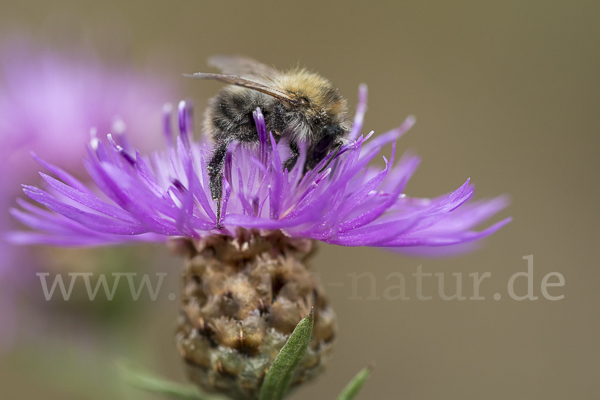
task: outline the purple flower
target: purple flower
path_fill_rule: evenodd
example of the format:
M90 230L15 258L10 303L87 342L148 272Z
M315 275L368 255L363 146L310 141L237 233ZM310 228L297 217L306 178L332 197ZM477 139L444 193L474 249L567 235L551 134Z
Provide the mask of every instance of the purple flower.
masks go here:
M108 65L99 61L90 50L70 54L62 53L49 49L39 49L30 42L23 39L14 39L1 46L0 81L0 135L3 144L0 149L0 159L7 163L20 178L18 182L22 182L37 172L38 167L29 156L29 151L34 150L49 162L58 163L65 169L78 171L91 128L95 128L99 132L122 132L125 128L123 121L127 121L127 128L136 136L145 137L139 141L144 150L157 149L159 135L151 134L159 132L160 116L159 110L166 98L173 96L173 84L153 74L136 73L132 68L122 65Z
M39 167L29 155L32 150L49 162L60 163L61 167L77 175L81 168L81 159L86 153L85 147L92 128L102 132L111 131L124 140L124 118L145 149L158 148L161 115L159 111L165 99L173 94L173 84L150 74L137 74L128 67L110 66L100 63L90 51L67 55L47 49L39 50L30 42L21 37L4 43L0 50L1 57L0 72L0 167L4 172L0 180L0 195L3 204L12 203L22 182L32 183L40 181L37 172ZM0 218L0 230L5 231L8 226L7 212L3 212Z
M309 238L337 245L416 249L465 244L488 236L509 222L509 217L479 232L472 229L506 206L508 201L504 197L469 203L474 191L468 180L456 190L433 199L412 198L404 194L405 185L420 163L417 156L405 156L395 163L395 142L415 123L411 116L398 128L374 138L360 134L366 105L366 88L363 87L350 139L326 169L320 170L329 162L330 154L316 168L302 175L304 151L292 171L284 171L282 165L285 155L285 146L277 146L272 135L267 132L261 111L257 109L254 116L260 140L258 145L232 144L226 158L221 230L217 229L216 202L211 200L206 164L211 154L211 146L193 141L191 137L191 108L182 101L179 108L180 135L172 138L169 112L165 113L165 133L168 144L165 150L145 156L130 148L124 137L108 135L106 142L93 138L84 165L97 187L92 189L58 167L36 158L53 176L42 174L46 187L23 186L26 195L50 210L43 210L19 199L22 210L12 209L13 216L36 231L13 233L10 239L21 244L37 243L70 246L90 246L145 241L163 241L168 237L200 238L212 234L235 235L238 228L269 231L278 230L291 237ZM379 169L368 165L388 143L394 144L389 161L384 155L385 168Z
M108 65L98 60L91 50L80 48L68 54L47 48L40 48L24 37L14 37L0 45L0 168L3 172L0 177L0 275L0 312L3 322L0 327L0 341L9 339L9 330L14 331L9 313L14 313L9 293L24 284L24 280L35 275L27 268L34 265L27 251L8 244L3 237L7 231L15 229L15 224L7 210L19 193L20 183L39 183L39 165L28 155L31 149L50 162L57 163L74 174L81 175L81 159L85 155L91 127L103 132L113 131L119 138L124 134L125 126L123 120L127 121L127 126L146 150L158 147L160 140L160 110L165 99L174 95L175 89L172 83L152 73L136 73L132 68L122 65Z

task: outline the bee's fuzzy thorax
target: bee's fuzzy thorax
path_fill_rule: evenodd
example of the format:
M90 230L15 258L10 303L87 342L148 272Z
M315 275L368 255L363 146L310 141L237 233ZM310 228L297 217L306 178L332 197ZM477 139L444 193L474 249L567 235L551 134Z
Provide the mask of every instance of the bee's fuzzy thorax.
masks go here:
M298 98L304 98L308 100L310 107L316 115L324 111L333 122L343 122L347 117L347 102L329 80L316 73L307 70L303 68L296 68L283 73L274 79L276 87Z

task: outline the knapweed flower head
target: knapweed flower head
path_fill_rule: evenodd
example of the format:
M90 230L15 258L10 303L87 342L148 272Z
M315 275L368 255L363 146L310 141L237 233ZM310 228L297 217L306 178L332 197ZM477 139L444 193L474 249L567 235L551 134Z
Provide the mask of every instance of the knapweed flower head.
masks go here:
M223 197L220 202L212 200L207 165L213 154L213 145L193 140L191 105L182 101L178 108L179 135L173 135L170 106L165 108L163 123L166 149L145 156L133 148L125 135L108 135L105 141L93 136L83 163L95 186L86 185L66 171L33 155L52 175L42 173L45 187L24 186L25 194L47 210L19 199L22 210L12 209L13 216L34 231L12 233L11 238L15 243L84 246L169 241L186 258L176 342L190 379L204 389L223 393L236 400L256 400L271 365L301 319L310 313L315 318L309 345L290 382L293 387L318 375L326 364L336 336L335 315L320 285L308 267L315 241L346 246L367 246L397 249L433 249L458 247L489 235L508 222L508 218L481 231L471 230L507 205L504 198L469 203L474 191L468 180L454 191L434 199L410 198L403 192L420 159L410 154L395 162L395 143L415 122L409 117L400 127L375 138L361 133L366 103L366 89L362 87L357 113L347 141L338 152L329 154L313 169L305 172L306 146L301 146L299 159L291 170L282 168L288 154L284 139L278 141L267 128L260 108L253 113L259 141L251 144L233 143L226 154L222 183ZM391 142L392 152L383 169L368 164Z
M405 186L419 164L419 157L408 155L396 162L396 142L415 122L410 117L398 128L376 137L361 134L366 102L366 89L362 87L358 108L348 142L337 154L331 154L312 170L303 173L305 151L292 170L283 170L285 146L278 146L271 132L267 132L261 110L255 110L254 117L260 141L258 145L232 144L226 157L221 220L217 221L216 202L211 199L206 165L211 156L212 146L192 139L192 110L188 103L180 102L178 117L180 135L173 137L169 111L164 114L164 130L168 145L164 150L145 156L133 149L124 135L109 135L106 141L93 137L83 164L97 187L90 188L60 168L38 159L53 176L42 174L46 188L24 186L25 195L50 210L44 210L20 200L21 210L13 210L13 216L36 231L12 234L13 242L73 246L91 246L144 241L159 242L171 237L198 239L217 234L235 236L240 229L268 232L277 231L290 238L312 239L336 245L410 249L460 245L486 237L507 223L508 218L478 232L472 229L507 205L505 197L470 203L474 189L468 180L454 191L433 199L409 198L404 192ZM383 157L386 166L382 169L368 165L389 143L393 144L390 158Z

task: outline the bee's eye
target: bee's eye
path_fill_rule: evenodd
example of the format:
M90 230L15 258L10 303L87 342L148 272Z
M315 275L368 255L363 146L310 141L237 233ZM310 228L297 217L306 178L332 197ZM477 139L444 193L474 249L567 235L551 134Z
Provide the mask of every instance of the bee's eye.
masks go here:
M342 128L338 125L326 125L323 130L324 137L335 137L339 136L342 132Z

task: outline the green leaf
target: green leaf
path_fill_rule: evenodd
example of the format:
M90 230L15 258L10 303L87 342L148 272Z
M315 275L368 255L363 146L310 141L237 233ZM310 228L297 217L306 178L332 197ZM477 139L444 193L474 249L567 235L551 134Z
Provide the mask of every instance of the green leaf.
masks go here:
M191 385L187 385L165 380L142 371L136 370L128 366L123 363L119 363L119 367L123 378L131 385L144 390L151 392L164 394L173 398L189 400L226 400L227 398L220 396L209 395L201 393L197 388Z
M290 337L269 369L261 388L259 400L282 400L286 393L291 382L294 372L303 358L311 338L312 330L314 321L312 309L310 314L299 322Z
M370 373L374 365L372 364L367 367L361 370L343 390L338 397L337 400L352 400L358 393L370 375Z

